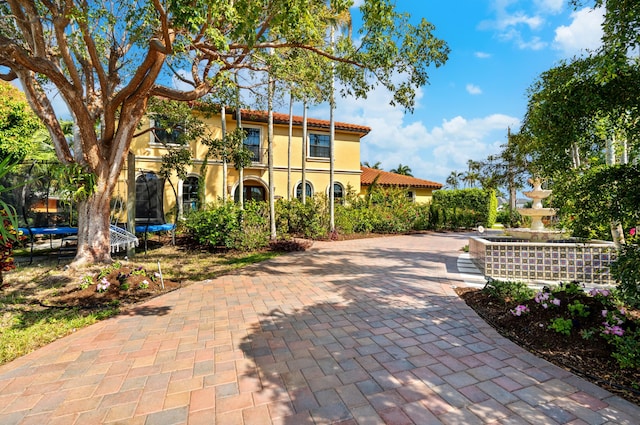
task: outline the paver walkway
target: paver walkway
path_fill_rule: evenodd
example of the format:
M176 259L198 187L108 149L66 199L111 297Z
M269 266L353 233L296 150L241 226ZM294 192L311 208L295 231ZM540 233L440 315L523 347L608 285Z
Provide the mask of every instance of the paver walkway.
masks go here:
M503 424L638 424L640 408L534 356L498 335L455 295L451 285L461 285L455 262L467 237L455 234L430 234L316 244L313 250L279 257L228 276L195 284L155 299L125 314L86 328L0 368L0 424L216 424L220 425L249 424Z

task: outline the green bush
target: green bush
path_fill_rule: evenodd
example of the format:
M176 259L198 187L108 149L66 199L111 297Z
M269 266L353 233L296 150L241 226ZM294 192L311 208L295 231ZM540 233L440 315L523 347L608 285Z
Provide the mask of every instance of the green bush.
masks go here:
M617 292L624 304L633 307L640 307L640 246L636 243L627 243L621 247L614 262L611 265L610 269L612 275L617 282Z
M268 214L265 202L247 202L244 210L240 209L239 205L230 201L225 203L211 204L204 209L192 212L187 216L184 224L187 232L199 243L206 246L232 248L245 251L257 249L267 245L269 241Z
M235 230L232 235L233 243L233 248L243 251L252 251L267 246L269 243L270 235L267 204L264 202L257 202L253 201L246 203L245 208L240 214L241 222L239 229Z
M616 359L621 368L640 368L640 328L634 330L628 331L622 336L617 336L610 338L610 342L615 346L614 351L611 356Z
M507 302L512 302L511 301L519 303L532 299L536 291L528 287L526 283L518 281L508 281L490 280L483 289L484 292L500 300Z
M306 199L305 205L299 199L287 200L281 199L277 201L275 206L276 212L276 225L277 233L282 236L287 235L315 239L320 238L326 235L328 231L328 213L326 203L326 196L318 195Z
M517 210L515 211L508 209L510 208L506 208L497 212L496 221L497 222L502 224L506 227L513 228L523 227L525 224L521 215Z
M230 201L225 203L209 205L202 210L192 212L186 217L185 226L189 234L200 244L215 247L221 247L232 248L234 243L234 233L240 229L240 208L233 202Z
M432 219L433 228L436 230L443 228L449 228L453 229L462 228L470 228L474 227L478 224L482 224L487 227L491 227L495 223L497 215L497 199L494 189L484 190L476 188L470 189L448 190L442 190L434 192L432 206L433 204L433 212L438 211L438 216Z

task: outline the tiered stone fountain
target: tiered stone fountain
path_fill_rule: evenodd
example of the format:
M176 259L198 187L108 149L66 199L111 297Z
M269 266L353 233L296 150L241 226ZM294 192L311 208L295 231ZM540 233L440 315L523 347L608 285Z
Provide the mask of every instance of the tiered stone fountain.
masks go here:
M599 285L611 284L612 280L609 271L609 265L615 256L615 248L611 242L574 240L565 237L562 231L546 229L542 221L543 217L553 217L555 213L554 209L542 207L542 200L550 196L552 191L541 189L542 180L538 178L529 181L534 189L523 194L533 200L532 208L520 209L520 214L531 217L532 221L530 228L505 229L506 236L497 236L471 237L469 241L469 251L472 260L485 276L505 280L524 280L557 282L578 281L586 284Z
M552 191L542 189L542 179L537 178L533 179L529 179L529 183L533 186L532 190L523 194L532 200L532 207L518 209L519 213L525 216L531 217L531 224L529 228L514 228L506 229L505 232L508 235L533 241L543 241L556 240L563 237L563 232L558 230L551 230L545 228L542 218L555 216L556 212L551 208L544 208L542 205L542 200L547 198L551 195Z

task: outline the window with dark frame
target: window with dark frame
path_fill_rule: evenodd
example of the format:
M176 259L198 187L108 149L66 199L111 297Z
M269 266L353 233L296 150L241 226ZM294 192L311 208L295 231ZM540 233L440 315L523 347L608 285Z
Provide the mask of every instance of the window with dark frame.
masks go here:
M167 117L161 115L155 117L154 124L155 128L154 131L155 142L167 145L172 144L180 144L180 140L184 133L184 129L181 124L173 122Z
M334 183L334 199L340 201L341 203L344 197L344 189L341 183Z
M244 142L244 146L253 153L252 162L261 162L261 133L259 128L243 128L246 135Z
M198 193L199 189L199 181L198 177L194 176L188 176L183 183L183 192L182 196L183 208L183 212L185 213L197 210L198 209L199 197Z
M413 191L407 191L406 194L407 198L412 202L414 202L415 199L415 195Z
M323 134L309 134L309 156L316 158L330 158L330 139L329 135Z
M295 194L296 192L296 198L298 199L302 199L302 182L299 182L296 187ZM306 190L306 197L309 198L313 195L313 192L311 184L309 182L305 182Z

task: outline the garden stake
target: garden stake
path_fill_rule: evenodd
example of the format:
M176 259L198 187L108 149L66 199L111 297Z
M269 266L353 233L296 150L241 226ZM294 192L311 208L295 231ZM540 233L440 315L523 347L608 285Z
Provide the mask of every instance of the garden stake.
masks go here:
M161 271L160 260L157 261L157 262L159 274L160 276L161 286L163 290L165 289L163 279L162 273Z

